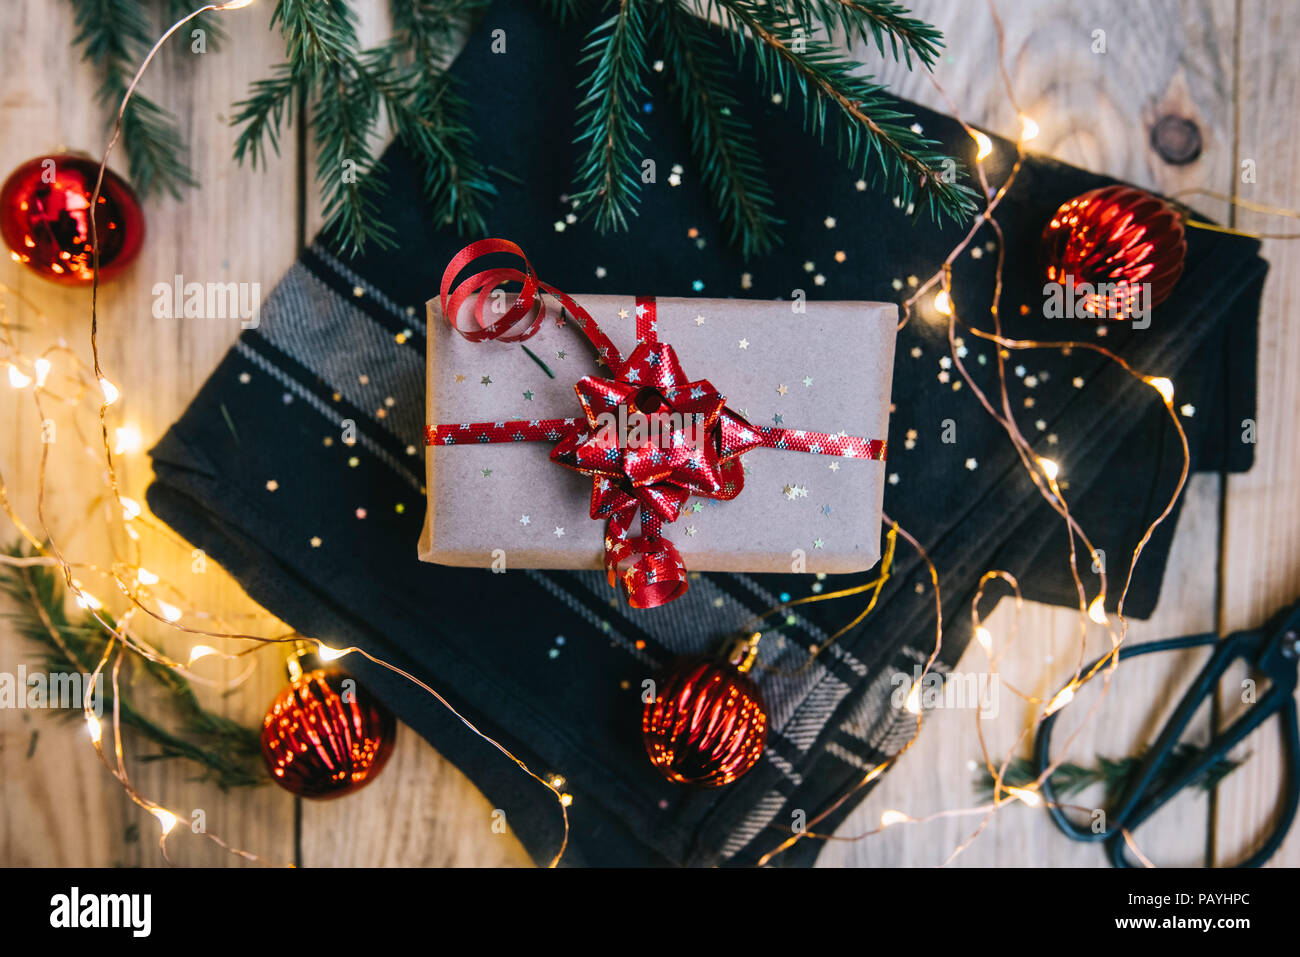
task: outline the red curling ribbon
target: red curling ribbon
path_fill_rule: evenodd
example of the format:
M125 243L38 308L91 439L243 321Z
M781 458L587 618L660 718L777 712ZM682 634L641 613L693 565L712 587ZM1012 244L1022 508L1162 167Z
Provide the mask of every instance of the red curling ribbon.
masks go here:
M519 342L536 334L547 315L544 293L559 301L561 324L566 312L610 368L614 379L586 376L574 384L583 417L430 425L425 428L426 446L526 441L555 442L550 459L593 478L590 518L606 521L604 563L611 586L621 582L633 607L650 608L675 600L688 590L686 568L676 547L663 535L663 525L677 520L691 495L731 501L743 491L744 473L739 457L752 449L762 447L852 458L884 460L886 441L795 429L755 427L726 406L726 398L707 379L689 380L671 346L658 340L655 298L636 298L636 346L626 361L592 317L567 294L541 281L519 246L504 239L484 239L466 246L449 262L440 286L440 306L449 325L469 341ZM511 253L523 260L524 269L500 267L478 271L457 284L455 280L475 259L495 253ZM522 284L513 302L503 310L494 291L508 281ZM471 296L477 329L461 329L456 319ZM489 307L500 316L492 320L486 314Z

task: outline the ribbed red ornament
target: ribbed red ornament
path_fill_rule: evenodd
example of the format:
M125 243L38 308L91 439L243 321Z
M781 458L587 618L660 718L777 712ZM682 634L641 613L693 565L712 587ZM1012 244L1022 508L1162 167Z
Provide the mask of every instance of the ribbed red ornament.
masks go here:
M710 787L730 784L751 769L761 758L767 738L768 717L760 692L748 674L756 655L757 635L737 646L728 658L692 658L682 661L662 680L656 698L647 704L643 713L643 737L650 760L665 777L674 782Z
M1048 280L1068 286L1092 285L1092 290L1081 289L1076 311L1095 318L1124 319L1133 316L1141 287L1145 284L1149 292L1142 306L1147 309L1167 299L1183 270L1186 249L1182 218L1169 204L1145 191L1116 184L1087 192L1059 206L1041 236L1041 253Z
M265 716L261 739L264 758L274 780L291 793L306 798L335 798L355 791L376 777L391 754L396 732L395 718L370 693L339 671L319 669L298 672L291 684L274 699Z
M42 277L66 285L87 285L93 278L91 218L88 213L98 174L98 163L76 155L58 154L33 159L18 167L0 188L0 234L14 259ZM106 168L95 215L100 251L99 273L101 282L110 280L133 262L142 247L145 231L144 213L133 190L121 177Z

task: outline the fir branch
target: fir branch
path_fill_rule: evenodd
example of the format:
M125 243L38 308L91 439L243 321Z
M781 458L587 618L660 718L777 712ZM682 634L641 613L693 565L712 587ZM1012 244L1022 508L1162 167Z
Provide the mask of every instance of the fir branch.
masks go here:
M438 222L452 225L462 234L481 233L487 230L482 208L497 192L474 152L475 136L463 120L466 104L456 91L451 76L423 72L414 78L408 92L386 97L392 124L398 136L415 157L423 172L424 190Z
M339 249L346 255L358 253L371 241L381 248L392 248L396 234L391 224L379 219L373 197L383 191L382 168L372 153L369 141L377 117L379 89L385 78L376 60L366 64L354 59L323 68L314 114L314 142L318 152L316 180L322 191L322 216Z
M273 77L253 81L249 97L235 103L236 114L231 122L233 126L242 127L237 135L234 156L236 162L242 163L246 155L254 169L267 163L266 144L279 156L279 137L282 124L292 124L297 94L302 86L286 62L276 66Z
M214 780L220 788L258 786L266 780L260 768L260 740L258 732L204 709L184 677L163 665L142 659L145 673L167 691L184 733L173 732L139 711L129 700L124 687L120 687L116 705L123 726L133 729L160 749L155 753L142 756L142 760L187 759L202 768L201 780ZM68 617L61 579L52 567L37 565L16 567L0 565L0 589L16 601L19 611L2 616L14 621L18 633L44 649L44 665L51 674L72 671L90 675L98 665L110 640L110 633L88 613L78 622ZM102 700L106 714L114 708L112 684L108 674L101 673ZM6 554L23 558L28 553L14 546ZM82 714L79 708L59 713L74 716ZM116 625L105 616L111 627Z
M715 3L730 28L737 55L753 52L756 76L787 100L793 88L803 93L805 125L813 135L824 141L830 116L838 113L843 121L836 125L838 151L847 164L868 175L874 166L898 191L903 205L925 206L936 223L946 217L961 221L975 209L975 193L957 180L955 162L935 150L937 144L912 131L896 102L878 85L852 72L858 67L824 42L795 33L803 30L798 21L758 0L693 0L702 11Z
M911 68L913 55L928 68L932 68L943 48L942 32L932 25L909 15L910 11L892 0L785 0L791 15L808 27L818 20L829 29L837 24L847 37L874 43L883 56L887 38L893 59L902 59Z
M378 117L381 94L392 78L386 52L359 54L355 15L343 0L278 0L271 22L279 26L285 40L287 60L272 77L254 82L247 98L239 102L233 124L242 128L236 140L235 159L241 162L247 156L252 166L266 159L266 144L277 152L281 125L292 118L295 104L301 114L305 105L294 100L312 99L311 124L317 155L316 180L321 190L322 215L326 231L345 255L361 251L368 241L387 249L394 244L393 226L379 219L374 197L383 191L380 166L369 143Z
M749 123L739 113L739 103L726 87L732 80L703 22L679 6L676 0L665 0L660 6L655 26L663 45L665 62L684 121L688 123L694 157L701 171L703 183L711 193L731 243L740 248L744 257L768 252L777 240L775 229L781 222L772 212L773 198L760 162Z
M140 0L71 0L75 13L77 33L73 41L84 48L84 58L93 64L101 74L100 102L111 110L113 121L139 62L153 43L151 25ZM137 90L128 104L123 117L122 135L131 179L142 196L162 189L179 199L182 188L197 185L189 167L183 158L186 150L175 116Z
M1096 767L1086 767L1071 763L1062 763L1054 771L1051 779L1054 789L1061 798L1074 795L1094 784L1102 784L1107 798L1114 797L1123 791L1136 775L1144 758L1143 753L1136 756L1114 759L1098 756ZM1177 745L1150 785L1154 793L1203 756L1203 749L1191 743L1184 742ZM1223 756L1209 766L1191 785L1206 791L1211 790L1248 759L1247 755L1238 760ZM1028 759L1016 758L1009 763L1003 777L1003 787L1026 787L1036 780L1033 763ZM993 800L994 777L985 768L977 786L984 799Z
M386 107L395 133L413 154L423 173L425 192L437 221L453 225L461 234L485 232L486 226L482 210L496 191L475 153L476 138L465 122L466 105L450 76L443 71L442 57L455 38L486 5L486 0L389 0L395 32L390 48L399 79L384 88Z
M598 230L626 229L628 213L634 213L640 197L640 160L638 146L647 137L637 115L640 99L647 95L643 77L647 59L644 0L618 0L618 11L590 33L580 64L591 64L591 72L580 85L584 95L579 107L579 130L575 143L588 144L577 171L578 190L574 197L585 214L594 214Z

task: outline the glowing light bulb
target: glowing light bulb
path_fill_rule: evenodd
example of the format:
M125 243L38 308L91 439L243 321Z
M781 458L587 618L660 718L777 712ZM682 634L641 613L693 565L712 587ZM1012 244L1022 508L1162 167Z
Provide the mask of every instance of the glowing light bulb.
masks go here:
M913 714L920 714L921 710L920 695L922 682L918 681L913 684L905 703L906 710Z
M1059 473L1059 465L1054 460L1044 457L1038 457L1036 461L1050 482L1055 482Z
M1163 377L1146 377L1145 381L1160 393L1166 404L1171 404L1174 394L1174 386L1170 379Z
M992 636L990 631L982 625L976 628L975 637L977 641L985 651L991 653L992 649Z
M11 386L16 389L21 389L26 387L31 384L32 378L24 373L11 363L8 369L8 377Z
M1042 798L1036 791L1024 788L1014 787L1008 787L1004 789L1010 794L1021 801L1025 804L1032 807L1039 807L1042 803Z
M123 511L123 516L126 521L130 521L139 516L142 512L142 507L136 500L123 496L120 499Z
M93 743L97 745L102 741L102 727L100 722L96 716L92 714L86 714L86 721L90 737Z
M104 377L100 375L99 380L100 387L104 398L104 406L112 405L120 396L119 390L108 380Z
M1072 701L1076 695L1072 685L1064 688L1055 696L1046 708L1045 714L1049 715L1054 713Z
M115 429L115 440L114 455L121 455L136 452L143 446L142 434L137 426L129 424Z
M897 810L890 809L883 812L881 816L881 826L886 827L905 822L910 820L909 816L905 813Z
M1021 113L1022 130L1020 138L1021 143L1026 142L1035 138L1039 135L1040 129L1037 123L1030 117Z
M991 139L984 133L978 130L972 130L971 134L978 146L976 157L977 162L982 160L992 153L993 147Z
M83 590L79 580L73 579L72 584L76 592L75 596L75 600L79 607L89 610L97 610L103 607L102 603L92 594Z
M953 312L952 302L948 292L942 289L935 297L934 302L934 307L936 311L945 316L951 316Z
M159 821L163 837L167 836L177 823L177 817L169 811L160 807L151 809L151 812L156 818Z
M1104 607L1104 596L1098 595L1090 604L1088 608L1088 617L1096 623L1104 625L1108 623L1108 619Z
M342 649L335 649L322 643L318 642L318 657L323 661L332 661L347 655L352 649L348 648Z
M250 5L254 0L226 0L228 1L216 7L216 11L224 11L241 9Z
M47 377L51 369L51 363L46 357L39 357L34 361L34 365L36 373L36 383L37 387L43 387Z
M217 650L209 646L203 645L196 645L191 650L188 661L191 665L196 661L209 656L218 654Z
M573 798L571 794L567 793L560 794L560 803L566 808L572 804Z
M159 613L167 622L174 622L179 620L182 616L182 611L177 607L165 601L159 599L157 603L159 608Z
M140 584L149 585L157 584L160 579L157 575L147 569L141 567L137 569L136 579Z

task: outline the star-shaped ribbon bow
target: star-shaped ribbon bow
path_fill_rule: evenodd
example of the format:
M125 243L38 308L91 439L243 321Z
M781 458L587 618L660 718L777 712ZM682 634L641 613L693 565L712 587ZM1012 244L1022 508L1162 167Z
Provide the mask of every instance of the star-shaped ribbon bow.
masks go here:
M551 460L593 477L590 517L607 520L605 563L611 585L621 576L633 607L652 607L673 600L686 590L686 571L676 547L661 534L662 522L675 522L690 495L730 501L744 489L740 455L762 444L762 437L749 423L726 407L726 399L707 379L689 381L670 344L643 340L616 372L617 380L586 376L574 385L587 419L553 447ZM639 512L641 521L640 535L629 534Z

